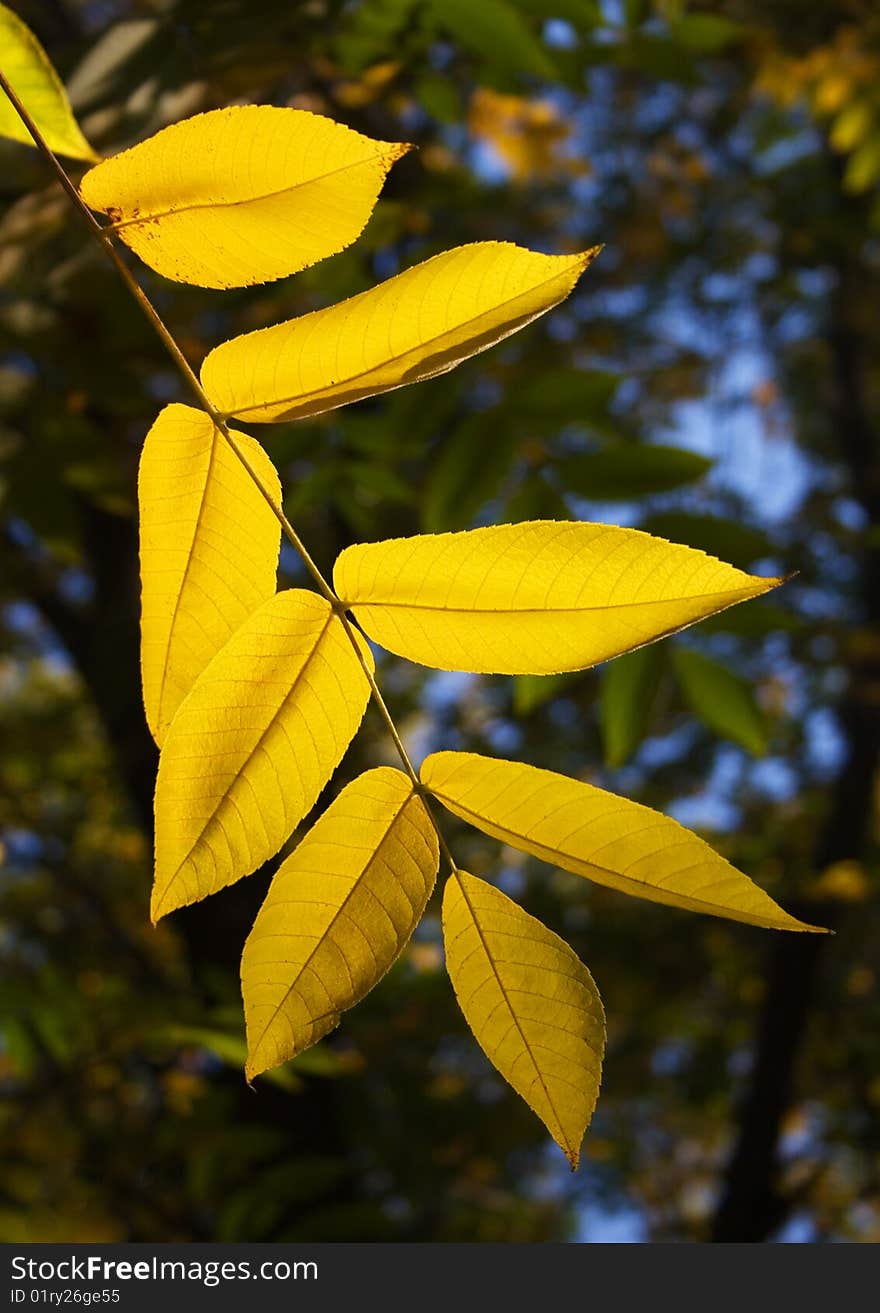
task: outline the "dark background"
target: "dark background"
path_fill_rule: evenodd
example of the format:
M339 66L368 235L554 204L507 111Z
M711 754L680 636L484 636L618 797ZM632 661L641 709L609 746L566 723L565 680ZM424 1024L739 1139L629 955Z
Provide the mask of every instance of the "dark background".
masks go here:
M397 165L361 242L296 279L227 294L180 287L136 269L194 365L218 341L343 298L440 249L495 237L554 252L606 244L569 302L513 339L444 378L308 422L258 430L284 475L287 511L324 569L349 542L526 518L579 518L642 526L762 573L799 572L783 590L598 671L541 681L442 676L384 658L379 677L414 755L447 746L512 756L583 777L670 812L702 833L789 909L838 930L835 938L778 935L633 901L524 859L449 821L456 852L567 937L595 974L608 1011L609 1043L603 1091L577 1175L474 1046L443 974L436 899L405 958L331 1038L251 1091L245 1084L237 956L271 873L262 872L151 930L148 918L153 747L144 726L138 686L135 484L139 446L161 403L188 397L112 269L92 246L34 150L0 142L0 786L2 1009L0 1016L0 1235L8 1240L695 1240L875 1241L880 1238L876 771L880 714L879 465L880 17L874 0L725 0L717 5L576 0L239 0L82 3L78 0L14 0L64 75L86 134L106 154L196 111L239 101L298 105L419 148ZM373 712L323 800L364 767L395 759ZM302 580L285 553L284 581Z

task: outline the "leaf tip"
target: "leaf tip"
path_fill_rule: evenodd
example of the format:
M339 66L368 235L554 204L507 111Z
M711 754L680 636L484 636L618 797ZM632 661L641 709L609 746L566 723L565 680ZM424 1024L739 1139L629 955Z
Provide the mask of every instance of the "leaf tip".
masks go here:
M415 143L405 142L396 142L394 143L386 143L388 148L387 153L391 165L410 152L419 149Z
M159 921L172 911L175 910L175 906L166 905L166 900L167 890L161 894L154 888L151 896L150 911L150 916L151 922L154 927L158 925Z
M581 264L582 269L586 269L601 253L604 249L604 243L601 243L586 249L578 254L578 258Z
M782 913L784 919L780 919L775 925L771 924L770 928L789 932L832 935L836 932L828 928L805 922L779 908Z

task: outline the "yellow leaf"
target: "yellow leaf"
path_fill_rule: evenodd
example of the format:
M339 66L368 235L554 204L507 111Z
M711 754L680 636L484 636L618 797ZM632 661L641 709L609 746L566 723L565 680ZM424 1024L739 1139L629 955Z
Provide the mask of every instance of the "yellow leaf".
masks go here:
M780 579L756 578L699 551L634 530L589 523L537 521L436 535L426 535L350 547L337 560L334 572L335 589L371 638L393 653L435 668L485 673L546 674L582 669L670 634L737 602L759 595L780 584Z
M253 871L276 853L311 807L341 759L362 718L369 694L368 681L347 635L325 599L302 589L281 592L258 608L211 661L180 706L162 747L156 790L156 860L152 907L153 920L218 890ZM368 645L359 639L361 653L372 668Z
M316 414L384 391L444 373L468 357L491 346L545 312L566 297L599 248L576 255L548 256L507 243L481 242L446 251L340 304L230 340L211 351L202 365L201 380L214 405L224 413L259 422L286 420Z
M439 858L437 836L422 800L414 792L410 779L397 769L379 768L366 772L344 789L279 869L244 947L241 972L248 1037L247 1079L302 1053L338 1024L341 1012L354 1006L374 987L398 957L421 918L435 880Z
M468 114L468 127L473 134L487 142L512 176L520 182L532 182L541 180L558 181L566 175L585 174L588 170L582 156L564 151L573 131L573 123L549 100L530 100L514 95L500 93L488 87L477 87L472 94Z
M99 157L83 136L75 120L63 85L48 57L34 35L15 13L0 3L0 67L52 151L74 158L95 161ZM0 136L34 145L33 139L4 92L0 89Z
M687 910L703 912L767 928L807 931L820 930L788 915L752 881L677 822L649 808L590 785L528 765L458 752L441 752L427 757L420 772L423 783L448 809L486 833L547 862L624 893Z
M167 127L149 139L101 163L82 178L81 193L88 206L108 214L118 235L153 269L176 281L214 288L246 286L287 276L345 248L359 236L373 209L390 166L410 148L405 144L375 141L325 117L301 110L269 106L240 106L206 112Z
M600 997L590 973L567 944L500 891L461 870L448 878L443 898L443 927L447 966L463 1014L488 1059L536 1113L576 1169L583 1134L591 1118L599 1090L605 1033L604 1015Z
M160 745L179 705L211 658L255 609L275 593L281 525L241 462L204 412L180 404L166 405L146 437L139 468L140 542L142 586L141 659L144 705L151 732ZM264 485L280 505L281 489L275 468L255 439L237 432L236 438Z

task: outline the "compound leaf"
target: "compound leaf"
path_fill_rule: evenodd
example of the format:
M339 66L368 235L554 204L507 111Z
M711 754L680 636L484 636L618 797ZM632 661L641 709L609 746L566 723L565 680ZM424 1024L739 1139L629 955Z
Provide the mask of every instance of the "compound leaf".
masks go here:
M248 1037L247 1079L300 1054L338 1024L341 1012L354 1006L374 987L398 957L421 918L436 877L439 857L437 836L426 809L407 776L392 768L377 768L362 775L343 790L279 869L244 947L241 972Z
M275 592L281 526L254 481L206 413L184 405L166 405L146 437L139 468L140 544L142 586L141 657L143 692L147 720L155 740L161 744L177 708L207 664L245 619ZM275 468L256 440L237 432L235 438L267 490L280 506L281 488Z
M649 808L590 785L528 765L458 752L440 752L427 757L420 772L423 783L448 809L486 833L539 858L621 892L679 908L703 912L768 928L806 931L818 929L788 915L752 881L677 822Z
M0 3L0 65L9 82L31 116L50 149L60 154L92 162L99 158L84 137L75 119L62 83L50 60L32 32L12 10ZM33 145L33 139L5 93L0 89L0 136Z
M359 236L374 207L389 167L410 148L405 144L375 141L323 116L292 108L252 105L210 111L169 126L143 142L103 162L84 176L80 192L89 207L107 214L120 238L148 265L171 280L213 288L248 286L290 275L344 249Z
M480 242L449 250L337 305L230 340L211 351L202 365L201 379L207 393L221 412L257 422L289 420L326 411L371 395L447 372L466 358L488 348L564 300L599 248L575 255L547 256L504 242Z
M588 970L565 942L498 890L462 870L449 876L443 898L443 927L447 966L461 1010L486 1056L539 1117L576 1169L582 1139L598 1097L605 1035L604 1014L599 994Z
M751 576L702 553L637 531L598 524L551 521L533 521L453 533L418 536L349 547L338 558L334 572L335 588L370 637L393 653L435 668L482 673L547 674L582 669L675 632L715 612L774 588L781 580Z
M257 869L277 852L312 805L344 754L363 716L369 694L368 680L342 625L324 598L301 589L280 592L256 610L208 665L178 709L162 748L156 790L156 859L152 906L153 920L216 891ZM373 669L368 646L358 638L361 654Z

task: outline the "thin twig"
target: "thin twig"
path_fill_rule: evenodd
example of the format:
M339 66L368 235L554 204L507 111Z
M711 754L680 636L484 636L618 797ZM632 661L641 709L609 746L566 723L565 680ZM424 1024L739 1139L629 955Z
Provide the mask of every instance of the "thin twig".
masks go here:
M40 151L93 237L101 246L154 330L202 409L210 418L246 471L277 518L285 535L300 557L318 589L336 613L354 649L369 684L371 695L384 722L407 774L424 802L441 850L453 873L458 869L425 796L425 792L362 649L359 639L341 601L313 559L283 510L263 483L228 426L226 417L217 411L173 336L114 245L114 228L100 224L86 205L69 177L5 75L0 68L0 84Z

